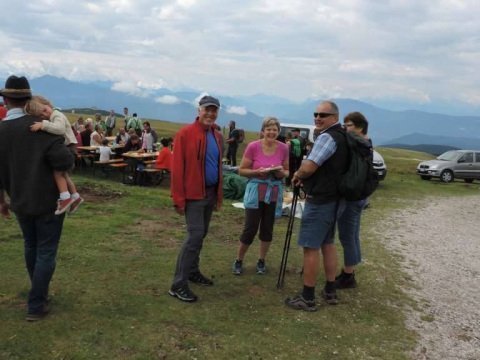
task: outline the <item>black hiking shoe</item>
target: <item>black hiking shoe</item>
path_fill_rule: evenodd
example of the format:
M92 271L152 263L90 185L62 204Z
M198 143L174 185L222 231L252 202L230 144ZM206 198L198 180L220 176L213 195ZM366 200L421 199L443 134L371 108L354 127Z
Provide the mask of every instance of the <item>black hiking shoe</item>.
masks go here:
M237 259L233 264L232 267L232 273L236 275L241 275L243 272L243 266L242 261Z
M198 285L205 286L213 286L214 284L212 280L206 277L200 272L198 272L191 274L189 277L189 281Z
M352 274L345 273L342 269L342 272L335 279L335 285L337 289L350 289L355 288L357 287L357 283L355 277L355 273L350 273Z
M48 300L47 299L47 303L43 306L41 311L33 313L27 313L25 320L31 322L42 320L50 313L50 309L48 304Z
M256 273L259 275L264 275L266 273L266 269L265 260L263 259L259 259L256 266Z
M327 293L325 289L322 290L322 296L328 305L337 305L338 303L338 298L335 290L328 292Z
M175 297L182 301L187 302L194 302L198 300L198 297L191 291L187 285L176 288L172 288L167 292L173 297Z
M313 312L317 311L315 300L307 300L300 294L292 298L289 297L285 299L285 305L293 309L297 310L301 310L309 312Z

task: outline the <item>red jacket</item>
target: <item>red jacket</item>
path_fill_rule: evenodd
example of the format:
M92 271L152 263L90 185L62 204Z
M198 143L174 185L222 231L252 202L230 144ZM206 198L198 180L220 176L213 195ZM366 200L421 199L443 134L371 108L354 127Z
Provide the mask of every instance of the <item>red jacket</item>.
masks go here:
M195 122L182 128L175 136L171 176L171 193L175 207L184 209L186 200L198 200L206 198L205 183L205 164L206 142L206 132L204 128L198 121L198 116ZM219 180L217 192L217 210L221 207L223 197L222 184L222 158L223 138L221 134L213 128L209 131L214 131L214 133L219 150L219 172L218 176Z
M159 169L164 169L170 171L171 171L171 167L172 159L173 154L172 153L168 147L163 147L158 156L155 163L155 167Z
M0 105L0 122L4 118L6 117L7 111L6 107L3 106L5 105Z

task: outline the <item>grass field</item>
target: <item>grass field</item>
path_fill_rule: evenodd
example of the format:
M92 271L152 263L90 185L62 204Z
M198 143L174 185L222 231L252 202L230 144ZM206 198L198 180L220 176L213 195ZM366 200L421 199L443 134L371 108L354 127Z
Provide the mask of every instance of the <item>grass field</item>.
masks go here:
M338 359L405 359L415 343L415 334L405 329L402 308L415 305L407 293L412 281L399 269L398 260L382 246L378 229L382 227L382 218L418 199L428 196L464 196L480 190L477 184L426 182L419 179L413 172L419 159L429 158L424 154L392 149L378 149L387 161L389 173L371 200L371 206L364 214L362 230L364 262L357 270L359 288L339 292L340 303L337 307L321 305L317 313L296 312L283 306L284 298L298 291L303 286L298 271L301 267L301 251L294 245L291 250L285 288L280 291L274 288L288 219L284 218L277 221L272 249L267 259L268 273L264 276L255 275L254 269L259 244L255 241L246 259L246 273L238 278L230 274L230 268L235 256L238 238L242 228L243 213L226 200L222 210L214 215L202 253L202 268L205 274L214 278L215 286L210 288L191 287L201 297L198 303L186 304L172 298L167 293L171 280L177 253L185 233L184 220L172 211L168 190L164 184L155 188L127 187L117 182L80 174L74 177L87 200L77 214L66 219L55 275L51 285L52 313L46 320L35 323L25 323L25 300L29 285L23 259L23 242L16 222L0 219L0 359ZM325 280L320 274L319 285Z

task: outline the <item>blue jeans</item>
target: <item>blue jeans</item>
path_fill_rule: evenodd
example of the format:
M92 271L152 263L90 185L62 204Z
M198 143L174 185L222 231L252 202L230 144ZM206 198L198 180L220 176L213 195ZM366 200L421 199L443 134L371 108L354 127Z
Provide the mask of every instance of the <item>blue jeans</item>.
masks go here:
M56 263L56 256L63 225L64 218L64 214L57 216L53 214L37 216L29 216L17 215L17 219L23 234L24 240L24 253L27 270L31 281L31 288L28 297L28 313L32 314L41 312L44 306L47 302L48 296L49 285L55 269Z
M210 187L206 189L206 198L199 200L186 200L185 215L188 235L183 244L177 259L175 273L172 285L172 289L188 285L188 279L190 275L199 272L200 252L202 248L204 239L208 232L209 224L211 219L212 213L217 201L216 187Z
M338 226L339 238L344 251L344 266L353 266L358 264L361 262L360 233L360 226L361 214L366 203L367 199L356 201L347 201L345 209L342 214L338 219Z

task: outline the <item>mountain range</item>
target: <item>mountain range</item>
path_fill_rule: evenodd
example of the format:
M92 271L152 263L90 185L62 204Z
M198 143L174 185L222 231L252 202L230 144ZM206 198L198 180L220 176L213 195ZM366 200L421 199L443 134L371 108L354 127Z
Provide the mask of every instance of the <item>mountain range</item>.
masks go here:
M104 82L81 83L51 76L44 76L31 80L32 92L44 95L60 108L95 108L105 110L113 109L120 114L125 106L129 108L131 113L137 112L139 117L165 120L175 122L190 123L196 116L196 101L202 92L193 90L183 91L175 91L164 88L150 91L142 94L135 94L114 90L114 83ZM356 99L334 99L339 107L341 117L352 111L359 111L369 119L369 134L376 145L387 144L404 144L408 145L425 144L435 144L461 148L480 149L480 116L458 116L413 110L397 111L381 108ZM312 124L315 107L321 99L311 99L301 102L294 102L287 99L262 94L247 96L227 96L210 93L220 99L222 106L217 122L222 126L227 125L230 119L236 121L237 127L252 131L259 131L263 117L267 115L276 116L282 122L302 124Z

